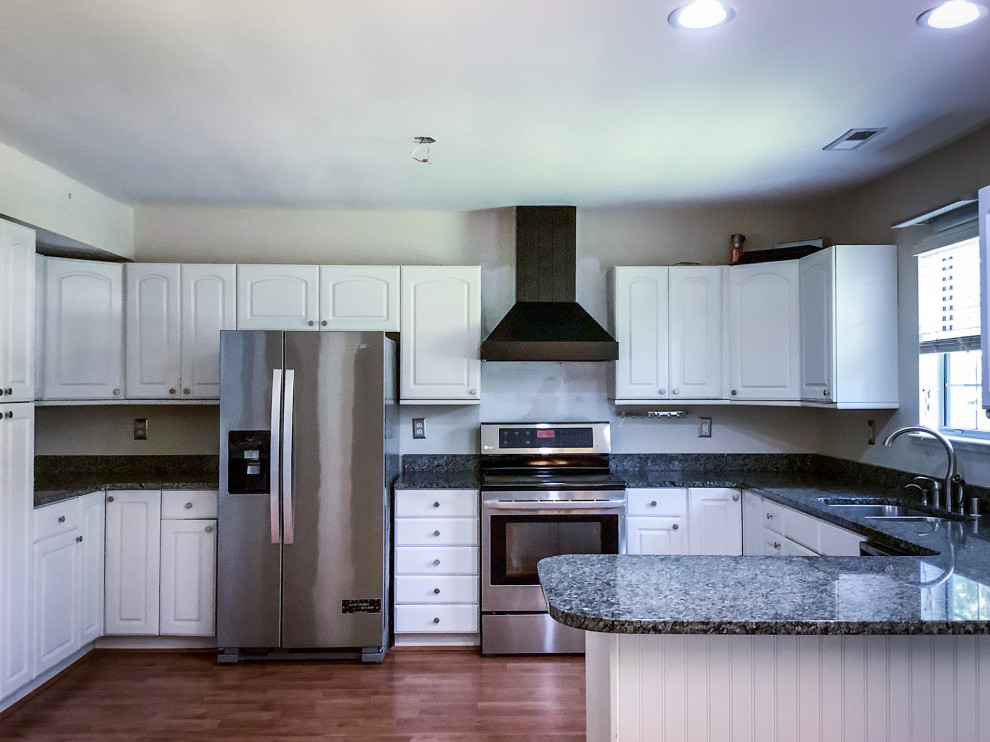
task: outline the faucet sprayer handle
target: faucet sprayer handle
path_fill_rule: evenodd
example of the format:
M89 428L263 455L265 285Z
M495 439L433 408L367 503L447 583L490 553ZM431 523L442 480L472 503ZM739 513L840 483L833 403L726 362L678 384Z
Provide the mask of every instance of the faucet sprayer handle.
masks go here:
M917 489L922 499L922 505L930 505L929 497L930 491L928 488L924 487L917 483L912 482L905 485L903 490L907 491L913 489Z

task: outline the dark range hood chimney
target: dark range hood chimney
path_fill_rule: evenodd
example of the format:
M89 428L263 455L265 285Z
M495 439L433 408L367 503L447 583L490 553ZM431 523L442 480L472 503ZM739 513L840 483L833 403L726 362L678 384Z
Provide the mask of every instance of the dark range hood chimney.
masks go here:
M481 359L487 361L608 361L618 359L618 342L576 302L576 206L518 206L516 210L516 303L481 345Z

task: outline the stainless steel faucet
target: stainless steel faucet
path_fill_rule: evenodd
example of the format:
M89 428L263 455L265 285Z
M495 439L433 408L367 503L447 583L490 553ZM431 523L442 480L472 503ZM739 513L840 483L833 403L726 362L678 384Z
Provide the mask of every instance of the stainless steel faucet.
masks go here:
M892 432L884 442L884 446L890 446L895 439L906 433L918 433L929 436L940 442L945 449L948 459L947 468L942 489L948 508L959 513L963 513L963 503L962 488L953 486L956 473L956 455L951 442L944 435L937 431L924 426L906 426Z

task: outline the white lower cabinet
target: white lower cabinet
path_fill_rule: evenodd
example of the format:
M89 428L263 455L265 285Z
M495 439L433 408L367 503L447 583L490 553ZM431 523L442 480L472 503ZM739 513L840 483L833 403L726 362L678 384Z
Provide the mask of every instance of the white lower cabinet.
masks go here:
M671 489L627 489L627 553L674 555L680 554L701 555L711 554L738 555L742 553L742 526L741 499L739 490L723 488L675 488Z
M795 510L751 492L743 492L743 533L744 555L797 556L860 556L860 543L867 539L860 534L824 521L812 515Z
M80 645L94 641L103 635L104 623L104 564L105 542L105 493L96 492L80 498L80 533L82 537L80 563Z
M474 636L479 630L479 494L477 490L397 490L395 494L395 559L395 627L397 643L446 643L440 636L465 635L461 643L476 643ZM416 635L414 639L403 641L403 635Z
M217 493L213 491L154 491L136 490L112 492L107 498L105 633L109 635L159 635L212 636L215 632L216 544Z

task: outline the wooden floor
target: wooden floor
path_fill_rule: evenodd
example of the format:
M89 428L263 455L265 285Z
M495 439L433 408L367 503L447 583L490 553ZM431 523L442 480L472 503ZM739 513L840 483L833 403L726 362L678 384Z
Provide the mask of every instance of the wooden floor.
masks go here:
M218 667L212 654L140 653L98 650L51 685L0 720L0 740L77 740L111 742L202 740L352 740L364 742L577 742L584 740L584 662L578 657L483 658L474 651L400 650L391 652L379 667L347 662L250 663Z

